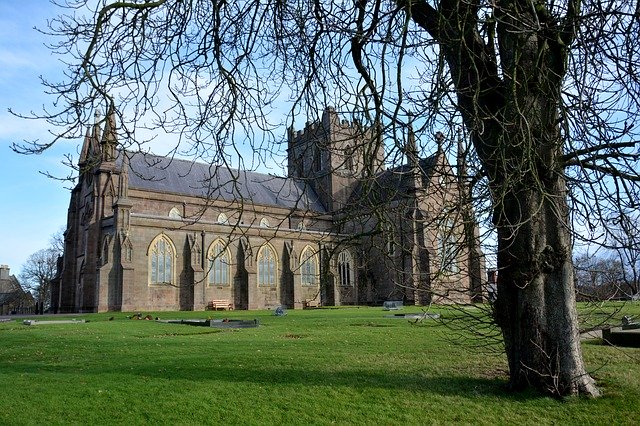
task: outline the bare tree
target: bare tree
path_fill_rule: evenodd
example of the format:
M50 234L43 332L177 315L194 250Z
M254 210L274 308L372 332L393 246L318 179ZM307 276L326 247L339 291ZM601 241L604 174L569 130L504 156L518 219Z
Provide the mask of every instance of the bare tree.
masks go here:
M628 297L637 299L640 295L640 218L638 215L636 206L636 211L629 212L627 215L620 215L613 222L615 223L608 230L610 245L614 250L619 263L622 265L622 271L623 277L621 281L622 284L620 289L623 294Z
M60 252L54 248L42 249L29 256L26 262L22 267L20 275L21 282L34 294L37 302L42 304L43 308L46 309L50 306L51 300L51 280L56 276L57 268L57 263Z
M67 227L62 227L53 234L50 239L50 249L58 253L58 255L62 255L64 251L64 234Z
M577 239L599 242L611 216L622 217L637 208L638 192L638 63L640 18L636 1L503 1L417 0L333 2L218 1L173 0L101 2L75 2L71 13L51 21L51 34L61 40L51 48L67 57L69 69L64 82L44 82L57 97L56 107L43 116L59 129L58 138L79 138L94 109L117 105L129 149L143 147L142 130L177 132L184 143L174 151L226 165L245 143L252 147L251 167L277 158L281 144L280 122L271 116L279 102L289 102L288 125L301 115L312 116L330 102L375 131L367 162L386 140L386 162L395 163L406 153L406 129L413 123L419 151L425 151L429 134L440 128L450 136L462 125L471 141L463 180L472 185L479 212L487 212L485 225L495 231L497 242L498 289L495 318L502 331L513 389L533 387L557 395L600 394L583 363L577 321L572 261L572 242ZM41 152L53 142L13 145L17 152Z
M577 257L574 262L575 272L576 287L579 299L590 301L601 301L625 298L625 269L623 264L619 260L612 256L608 258L603 256L591 256L586 253Z

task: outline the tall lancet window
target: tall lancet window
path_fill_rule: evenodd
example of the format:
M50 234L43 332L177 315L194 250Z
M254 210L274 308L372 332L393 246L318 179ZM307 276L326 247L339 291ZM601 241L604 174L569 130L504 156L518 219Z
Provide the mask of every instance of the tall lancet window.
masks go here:
M353 278L353 262L351 254L347 251L342 251L338 257L338 266L339 282L341 286L350 287L354 285Z
M303 251L300 258L301 282L302 285L308 285L310 286L317 285L319 281L318 278L318 260L317 255L313 249L308 245Z
M151 244L149 252L149 282L151 285L174 284L174 272L175 250L173 245L166 235L159 235Z
M216 240L211 246L208 253L209 264L208 281L209 285L220 286L229 286L231 273L230 268L230 261L231 257L227 248L223 240Z
M277 260L275 251L270 244L264 244L261 248L258 254L258 285L263 286L276 287Z

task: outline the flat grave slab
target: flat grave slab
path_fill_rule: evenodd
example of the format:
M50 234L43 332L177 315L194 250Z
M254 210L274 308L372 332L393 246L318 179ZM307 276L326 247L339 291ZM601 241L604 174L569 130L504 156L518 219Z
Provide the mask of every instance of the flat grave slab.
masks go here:
M625 329L622 327L614 327L602 330L602 335L603 343L617 346L636 347L640 347L640 328Z
M87 321L83 319L78 320L74 319L70 319L72 320L24 320L23 323L25 325L41 325L62 324L75 324L86 323Z
M256 319L251 320L229 319L175 319L173 320L157 320L158 322L174 324L181 324L195 326L199 326L215 328L225 328L229 329L238 328L255 328L259 326L259 321Z
M406 319L414 319L418 320L423 319L439 319L441 314L429 313L403 313L401 314L391 314L385 315L385 318Z

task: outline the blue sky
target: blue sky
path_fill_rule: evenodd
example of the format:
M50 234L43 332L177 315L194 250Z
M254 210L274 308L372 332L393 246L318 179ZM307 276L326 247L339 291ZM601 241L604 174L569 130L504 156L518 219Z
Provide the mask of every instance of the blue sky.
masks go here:
M0 197L2 204L0 211L0 264L9 265L12 274L18 275L29 255L41 249L49 247L51 236L65 226L71 183L57 181L46 177L40 172L48 172L57 176L69 176L70 170L61 164L65 154L70 154L77 160L82 140L58 142L53 148L40 155L34 156L19 155L10 150L11 143L27 140L51 141L53 136L48 132L56 130L43 121L21 119L9 114L8 108L23 114L42 111L43 106L50 107L56 98L45 93L46 88L40 84L40 75L51 81L61 81L65 67L60 61L60 56L52 54L44 44L56 41L33 28L47 29L47 20L55 17L63 10L46 0L24 0L16 1L0 0L0 160ZM173 148L173 139L167 140L160 137L154 141L154 151L161 155L163 143ZM241 151L245 152L245 166L255 167L251 160L256 160L250 148L240 146ZM281 169L268 160L271 167L263 168L263 172L282 173Z
M40 75L59 81L63 68L58 57L51 54L44 45L48 38L33 29L34 25L45 29L47 20L57 15L57 8L45 0L26 0L14 1L0 0L0 198L2 202L0 210L0 263L9 265L12 274L17 275L30 254L49 246L50 237L66 224L66 215L69 199L69 185L47 178L38 172L45 171L58 175L68 175L69 170L60 164L65 153L76 153L78 141L57 146L50 151L37 156L24 156L16 154L10 149L11 142L38 139L42 141L50 140L49 128L46 122L18 119L7 112L8 107L20 112L39 111L43 105L51 104L54 98L46 95L39 79Z
M60 61L60 57L52 54L44 45L52 39L36 31L34 27L46 29L47 20L58 16L60 9L46 0L0 0L0 161L0 197L2 204L0 211L0 263L9 265L13 274L17 275L30 254L49 246L51 236L66 225L66 217L70 194L70 183L55 181L39 173L45 171L60 176L67 176L70 171L60 163L68 152L76 159L81 140L59 143L50 150L38 156L24 156L16 154L10 149L11 143L29 140L49 141L51 128L46 122L20 119L8 113L8 108L27 114L31 111L40 112L43 106L49 106L56 100L45 93L45 87L40 84L39 75L54 81L61 80L65 67ZM272 159L268 159L269 167L261 171L281 174L281 170ZM249 147L239 148L248 152L244 155L249 167L254 154ZM277 113L285 115L289 104ZM160 144L161 139L154 142L154 147Z

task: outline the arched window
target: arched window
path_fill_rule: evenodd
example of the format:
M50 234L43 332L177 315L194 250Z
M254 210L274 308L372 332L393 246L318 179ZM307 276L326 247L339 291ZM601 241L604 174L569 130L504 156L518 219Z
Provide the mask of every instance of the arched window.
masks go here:
M173 276L174 270L175 249L173 245L166 235L162 234L155 239L152 243L149 250L149 283L152 285L169 284L173 284L174 280Z
M317 285L319 281L318 278L318 260L317 255L313 249L309 246L306 246L301 255L300 259L301 281L301 285L311 285L309 286Z
M231 257L224 241L219 239L213 242L210 247L208 253L209 264L208 279L208 284L218 286L229 286L230 282L231 270L230 272Z
M258 255L257 269L258 275L258 286L268 286L275 287L276 285L277 257L276 259L275 249L269 244L265 244L260 248Z
M169 217L173 219L182 219L182 216L179 210L175 207L171 209L169 213Z
M353 286L353 263L351 255L348 251L344 251L339 254L338 259L338 266L339 282L341 286Z
M260 221L260 227L264 228L268 228L270 227L270 223L268 219L266 218L262 218Z
M317 172L321 171L322 167L321 151L317 146L314 150L313 155L313 169L316 173Z
M387 250L387 256L391 257L395 256L395 237L393 225L390 222L385 225L385 231L384 235L386 240Z
M228 225L229 223L229 221L227 216L225 213L221 213L218 215L217 222L219 224L223 224Z
M348 144L344 151L345 160L344 164L346 169L349 171L354 171L353 150Z

